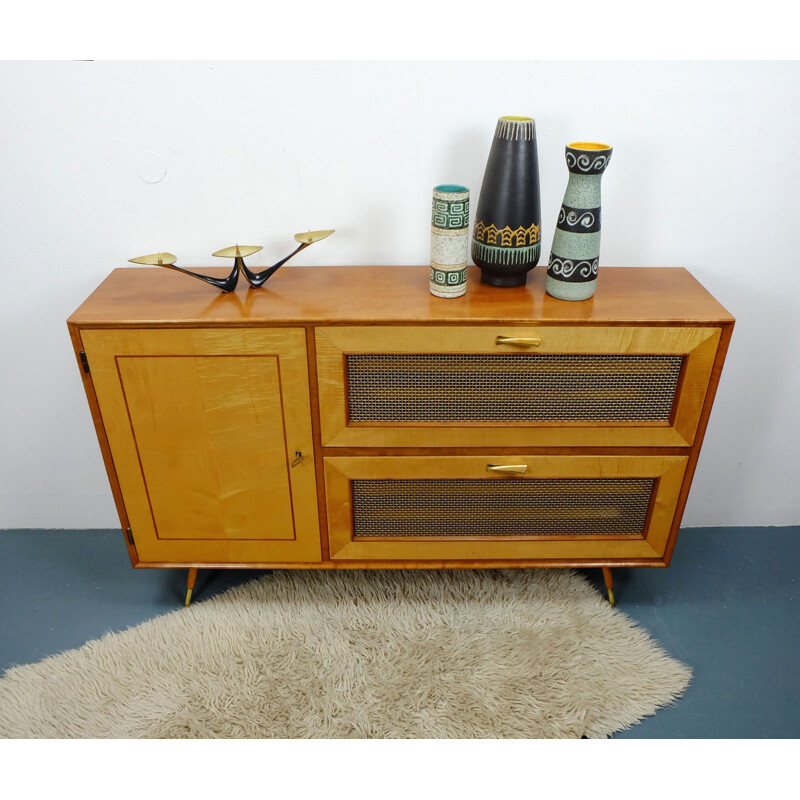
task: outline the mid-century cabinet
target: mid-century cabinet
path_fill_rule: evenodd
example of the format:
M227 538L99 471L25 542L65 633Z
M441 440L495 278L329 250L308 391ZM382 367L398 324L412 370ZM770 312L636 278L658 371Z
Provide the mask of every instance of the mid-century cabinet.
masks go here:
M603 566L611 602L611 566L668 566L735 321L684 268L603 268L594 298L574 304L544 294L544 269L534 270L524 288L500 289L479 283L476 269L464 298L443 300L428 294L428 267L284 267L263 289L242 289L228 295L160 268L117 268L67 321L132 563L136 567L189 567L187 602L199 567L322 568Z

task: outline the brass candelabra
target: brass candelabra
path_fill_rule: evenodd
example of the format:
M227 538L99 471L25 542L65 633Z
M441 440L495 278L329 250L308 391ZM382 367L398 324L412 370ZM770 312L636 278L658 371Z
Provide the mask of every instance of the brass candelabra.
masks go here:
M326 238L336 231L330 229L304 232L296 234L294 238L298 245L289 255L262 271L254 272L245 265L244 258L261 250L262 246L244 246L236 245L216 251L211 255L222 258L234 258L233 268L227 277L220 278L204 275L177 266L177 256L168 252L161 252L129 259L131 263L159 266L170 268L210 284L227 293L234 291L242 273L252 288L260 288L282 266L301 251L316 242Z

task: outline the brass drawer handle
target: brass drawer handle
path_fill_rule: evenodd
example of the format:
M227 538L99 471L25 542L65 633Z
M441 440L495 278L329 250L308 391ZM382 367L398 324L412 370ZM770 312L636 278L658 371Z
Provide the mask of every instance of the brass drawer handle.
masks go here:
M495 340L496 345L516 345L530 347L539 347L541 343L541 338L529 338L507 337L498 335Z
M488 472L491 471L507 473L522 474L527 471L527 464L517 465L500 465L488 464L486 468Z

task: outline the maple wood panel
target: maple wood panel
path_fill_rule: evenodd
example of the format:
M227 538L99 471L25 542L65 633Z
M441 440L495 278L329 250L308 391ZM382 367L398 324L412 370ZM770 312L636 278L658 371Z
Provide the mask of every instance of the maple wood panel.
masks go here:
M324 459L330 553L333 560L373 559L377 560L474 559L655 559L664 554L688 459L680 456L510 456L489 453L475 456L375 457L336 457ZM354 533L351 482L355 480L391 480L484 479L488 477L499 482L543 478L549 479L586 478L652 478L657 480L644 538L631 536L585 537L576 536L516 537L467 537L448 540L407 538L402 540L355 538ZM526 465L525 477L487 472L487 465Z
M315 335L322 443L327 447L369 446L374 447L547 447L554 446L599 447L645 446L650 447L670 447L691 445L699 420L720 336L720 328L672 327L527 327L499 326L457 326L344 326L316 328ZM568 422L518 422L511 419L501 423L472 422L452 423L350 422L348 418L348 391L345 356L358 353L382 354L413 353L502 354L531 352L538 354L652 354L685 356L684 370L672 422L652 423L591 421L572 424ZM496 344L497 336L538 338L542 341L536 348ZM493 403L492 394L486 393L486 405Z
M138 556L144 560L318 560L320 556L308 390L304 331L147 330L129 331L84 331L83 340ZM297 449L310 457L292 469L289 465Z

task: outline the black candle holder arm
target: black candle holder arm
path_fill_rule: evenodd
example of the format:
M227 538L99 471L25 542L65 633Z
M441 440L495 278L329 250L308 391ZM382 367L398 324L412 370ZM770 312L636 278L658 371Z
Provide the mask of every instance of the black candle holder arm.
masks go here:
M231 272L224 278L217 278L210 276L200 274L175 265L160 265L198 279L214 286L224 292L229 293L234 291L238 283L240 268L240 263L241 259L236 259Z
M268 268L260 272L253 272L244 264L243 259L236 259L241 262L241 268L244 275L253 288L259 288L282 266L302 250L309 246L309 242L303 242L296 249L284 258Z

